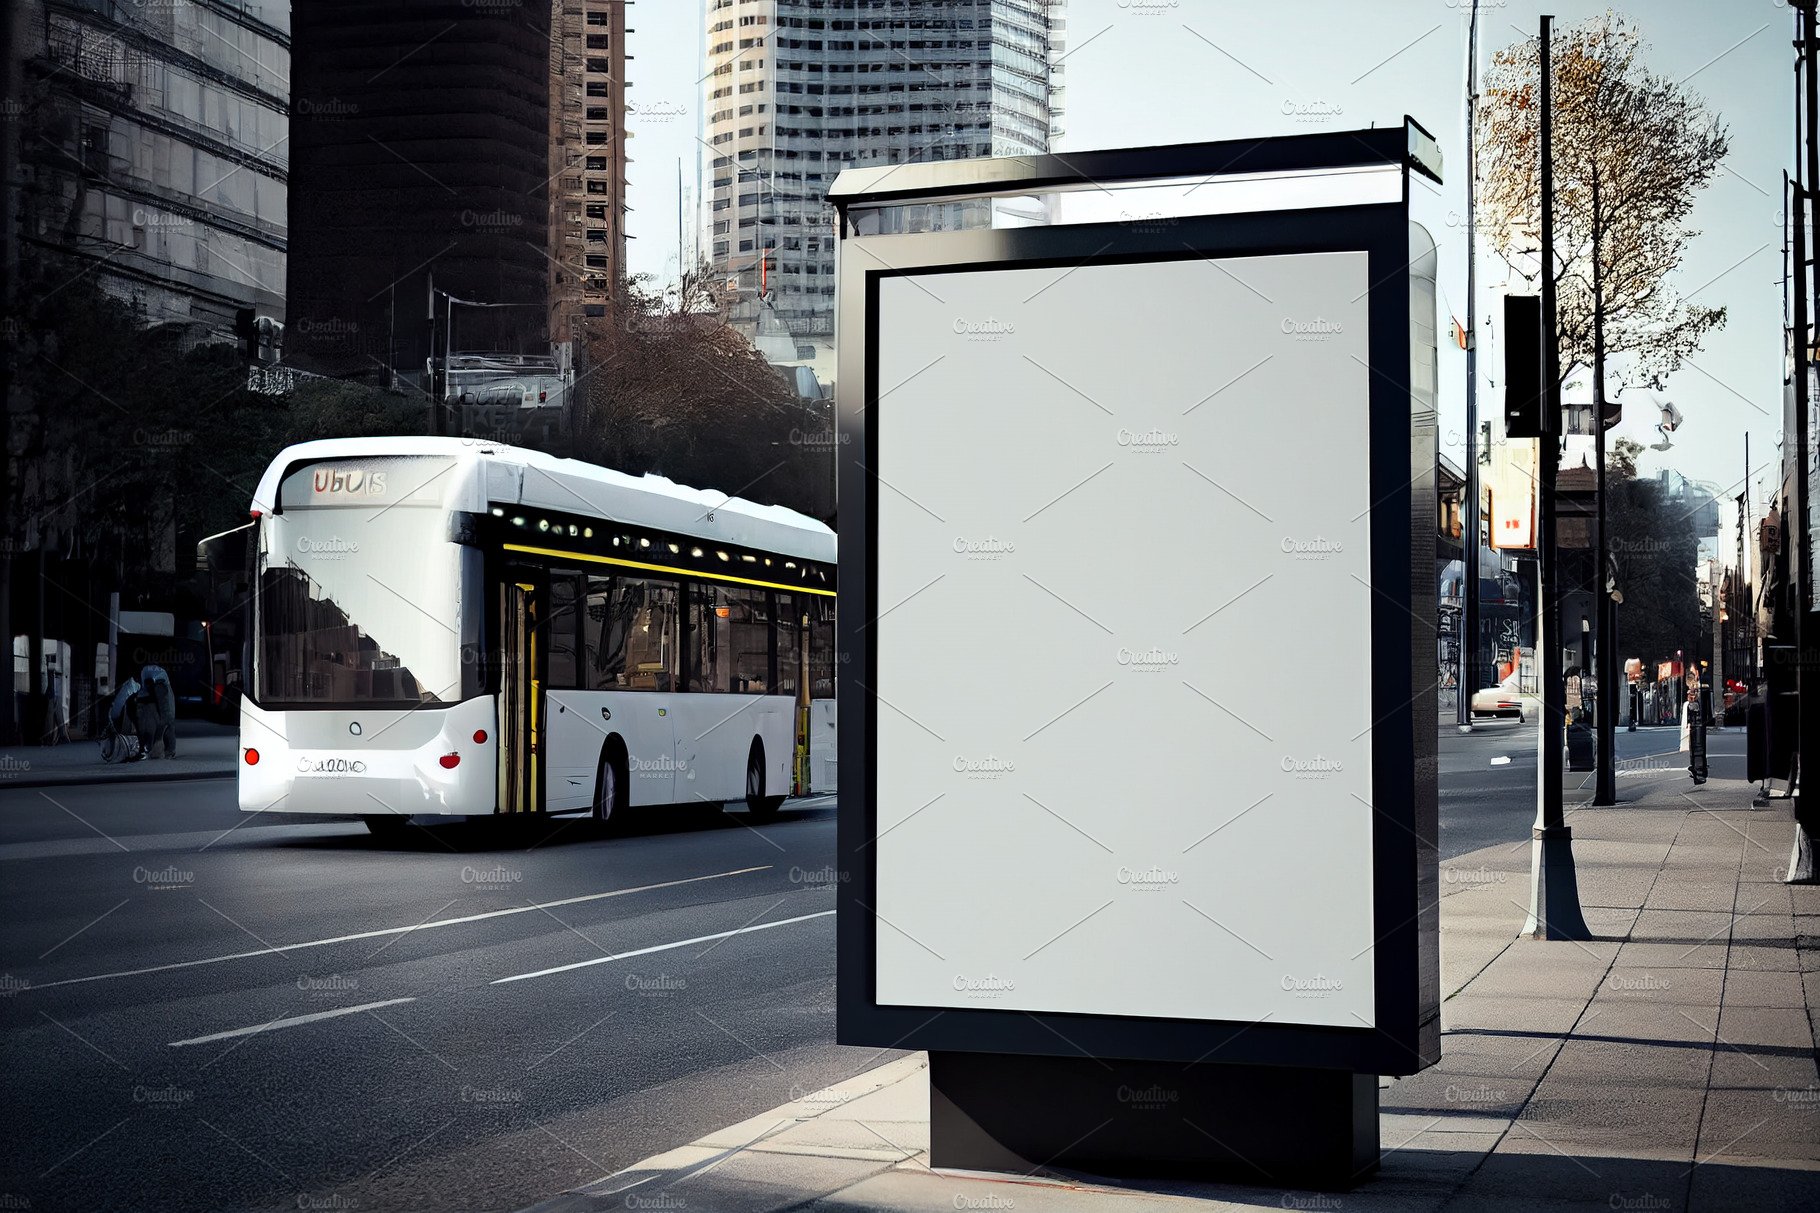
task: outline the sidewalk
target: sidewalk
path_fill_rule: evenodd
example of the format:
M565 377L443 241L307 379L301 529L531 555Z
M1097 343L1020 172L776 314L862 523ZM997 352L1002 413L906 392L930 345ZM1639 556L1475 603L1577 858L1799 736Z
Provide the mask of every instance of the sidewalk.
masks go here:
M234 776L239 755L238 731L235 727L181 719L178 725L177 759L154 758L126 764L103 764L97 740L79 740L51 747L31 746L0 747L0 788L40 788L78 784L124 782L148 782Z
M1485 848L1442 865L1443 1059L1434 1068L1381 1090L1382 1169L1350 1193L1332 1194L1217 1184L1112 1184L1056 1174L1019 1178L933 1171L927 1166L927 1072L925 1055L913 1054L537 1206L536 1213L578 1213L631 1208L755 1213L772 1210L1203 1210L1245 1208L1416 1210L1641 1209L1651 1211L1820 1208L1820 1075L1816 1072L1814 1006L1820 1005L1820 887L1780 884L1793 829L1786 801L1752 811L1750 784L1717 778L1697 790L1682 772L1662 770L1627 779L1618 808L1571 810L1581 900L1595 941L1541 943L1518 938L1527 907L1528 841Z

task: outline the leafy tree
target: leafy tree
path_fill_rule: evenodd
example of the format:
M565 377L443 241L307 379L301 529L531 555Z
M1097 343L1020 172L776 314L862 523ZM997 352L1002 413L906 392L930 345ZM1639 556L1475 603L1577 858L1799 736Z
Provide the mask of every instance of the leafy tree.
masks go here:
M84 560L97 575L135 591L167 595L188 576L195 540L243 521L258 478L283 445L315 437L421 432L424 410L386 392L340 381L305 380L285 398L247 390L247 370L234 346L218 343L191 347L175 329L148 328L139 311L85 283L56 287L31 291L11 386L6 515L13 552L36 549Z
M1556 34L1552 42L1556 205L1556 280L1562 381L1590 369L1598 415L1605 416L1608 360L1623 359L1627 383L1659 384L1697 350L1705 336L1725 323L1726 310L1682 301L1667 282L1697 232L1685 225L1695 196L1715 175L1730 143L1723 123L1685 86L1644 66L1640 34L1626 18L1609 12ZM1540 233L1538 162L1540 91L1537 42L1533 37L1497 52L1486 78L1480 121L1485 170L1479 194L1480 226L1499 253L1513 265L1538 248Z

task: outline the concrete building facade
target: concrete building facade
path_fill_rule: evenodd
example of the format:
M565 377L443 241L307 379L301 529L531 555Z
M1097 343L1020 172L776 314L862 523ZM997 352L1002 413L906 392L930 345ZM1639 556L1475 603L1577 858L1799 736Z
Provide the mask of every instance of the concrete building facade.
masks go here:
M308 371L385 380L395 374L423 385L427 360L446 346L451 323L454 349L548 354L550 278L550 5L437 0L296 0L292 167L301 182L292 208L286 362ZM449 296L483 306L449 307Z
M834 236L825 191L841 169L854 166L1043 152L1060 132L1064 19L1059 0L708 0L701 195L706 203L704 247L730 321L750 337L784 337L804 359L831 347L835 295ZM923 216L925 225L938 228L977 221L965 214Z
M232 339L240 312L283 320L286 264L290 102L290 6L285 0L177 3L113 0L28 0L10 18L21 63L18 104L22 130L10 208L21 254L64 265L140 309L148 324L180 327L193 342Z
M552 0L550 62L550 332L553 341L574 341L580 318L605 315L611 298L625 276L625 228L627 163L626 78L627 0Z

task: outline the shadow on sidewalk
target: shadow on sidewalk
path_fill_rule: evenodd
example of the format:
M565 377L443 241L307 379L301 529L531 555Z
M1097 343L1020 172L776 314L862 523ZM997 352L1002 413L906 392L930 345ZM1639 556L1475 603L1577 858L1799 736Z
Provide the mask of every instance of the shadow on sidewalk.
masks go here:
M1502 1152L1488 1156L1455 1193L1455 1205L1541 1209L1558 1208L1640 1210L1661 1213L1812 1208L1820 1197L1820 1172L1740 1160L1696 1162L1615 1157L1555 1146L1536 1135L1515 1128L1505 1139ZM1399 1162L1400 1155L1389 1154L1377 1178L1355 1190L1354 1197L1366 1197L1430 1169L1468 1165L1479 1156L1422 1150Z
M1654 1047L1697 1050L1717 1055L1723 1052L1809 1059L1816 1051L1810 1047L1716 1042L1712 1039L1690 1039L1686 1040L1602 1034L1574 1031L1570 1035L1554 1032L1515 1029L1460 1028L1445 1030L1443 1038L1463 1036L1516 1038L1559 1041L1571 1040ZM1439 1110L1397 1107L1399 1113L1406 1111L1440 1115L1448 1114ZM1820 1115L1816 1115L1816 1129L1820 1129Z
M1127 1181L1077 1173L1019 1176L930 1170L922 1159L895 1165L881 1163L803 1184L772 1189L776 1174L742 1175L738 1168L703 1168L678 1179L630 1189L652 1208L737 1210L764 1213L810 1208L819 1213L883 1213L914 1210L1042 1208L1060 1213L1087 1213L1132 1199L1149 1209L1145 1196L1184 1201L1184 1208L1326 1210L1490 1209L1503 1210L1632 1210L1661 1213L1814 1208L1820 1197L1820 1172L1735 1159L1720 1161L1656 1160L1604 1155L1582 1147L1559 1148L1519 1128L1511 1131L1493 1156L1477 1150L1387 1150L1381 1168L1349 1191L1335 1192L1176 1180ZM635 1205L624 1191L562 1197L537 1207L537 1213L600 1213Z

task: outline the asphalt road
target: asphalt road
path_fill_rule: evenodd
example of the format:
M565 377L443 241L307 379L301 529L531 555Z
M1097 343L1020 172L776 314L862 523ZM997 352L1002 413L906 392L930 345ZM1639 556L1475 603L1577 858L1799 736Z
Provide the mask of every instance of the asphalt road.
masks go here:
M356 824L275 825L238 815L231 779L148 785L0 791L0 1068L4 1068L4 1208L59 1209L515 1209L863 1070L893 1055L833 1046L832 801L804 802L757 829L709 808L642 822L611 838L582 823L517 834L462 825L382 845Z
M40 1210L514 1210L878 1064L894 1054L834 1046L833 800L803 801L762 827L708 808L645 814L610 836L583 822L515 832L462 824L383 844L354 823L281 824L237 814L232 780L0 790L0 1122L0 1207ZM1509 723L1440 734L1442 861L1494 844L1523 845L1533 816L1534 726ZM1673 729L1620 733L1620 793L1637 780L1686 778ZM1714 768L1739 761L1737 732L1715 737Z
M1461 735L1451 723L1442 729L1439 740L1440 858L1445 861L1496 843L1527 841L1534 817L1538 727L1534 720L1524 724L1513 720L1480 720L1472 733ZM1686 755L1679 753L1679 728L1652 727L1616 733L1618 799L1647 781L1665 780L1691 786ZM1709 733L1709 770L1714 777L1744 778L1743 729L1734 728ZM1565 805L1590 801L1594 791L1593 772L1568 772L1563 781Z

